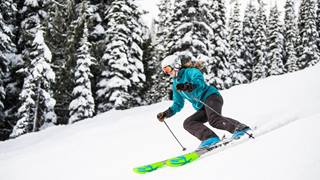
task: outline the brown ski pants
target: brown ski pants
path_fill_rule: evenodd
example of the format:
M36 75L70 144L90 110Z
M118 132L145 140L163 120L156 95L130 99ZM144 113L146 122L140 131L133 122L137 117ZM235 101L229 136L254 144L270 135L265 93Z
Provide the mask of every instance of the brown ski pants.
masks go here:
M223 99L221 95L213 94L208 97L204 102L205 103L210 107L216 111L216 112L213 111L209 108L205 106L201 109L196 112L185 120L183 125L184 129L200 140L202 141L212 137L217 137L217 136L212 130L207 127L204 123L209 122L210 125L215 128L228 131L228 132L232 133L236 130L240 130L249 127L239 122L238 121L221 115L223 103Z

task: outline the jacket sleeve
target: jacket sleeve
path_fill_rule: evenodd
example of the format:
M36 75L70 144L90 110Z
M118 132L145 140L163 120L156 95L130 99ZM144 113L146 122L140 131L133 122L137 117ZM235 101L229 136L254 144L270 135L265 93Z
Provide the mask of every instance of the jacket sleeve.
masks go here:
M172 106L170 108L173 114L172 115L176 114L177 112L181 111L181 110L184 106L184 98L180 95L182 94L178 93L175 86L176 86L174 82L173 84L173 88L172 86L173 92L173 101L174 101Z

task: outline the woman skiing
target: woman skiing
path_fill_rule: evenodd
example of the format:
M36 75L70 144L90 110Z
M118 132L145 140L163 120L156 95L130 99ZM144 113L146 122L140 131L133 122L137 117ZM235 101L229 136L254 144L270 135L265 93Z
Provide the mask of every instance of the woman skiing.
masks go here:
M183 124L184 129L186 130L201 141L199 148L204 148L215 144L221 140L211 129L204 125L207 121L213 127L218 129L225 130L233 134L233 138L238 139L250 129L249 127L233 119L222 116L221 113L223 103L223 99L218 90L214 87L206 84L202 73L198 68L190 67L186 68L181 66L181 62L190 62L191 57L185 55L181 56L170 55L161 62L163 72L169 75L173 78L173 105L165 111L158 114L157 117L161 122L177 113L183 108L185 99L191 102L196 112L185 120Z

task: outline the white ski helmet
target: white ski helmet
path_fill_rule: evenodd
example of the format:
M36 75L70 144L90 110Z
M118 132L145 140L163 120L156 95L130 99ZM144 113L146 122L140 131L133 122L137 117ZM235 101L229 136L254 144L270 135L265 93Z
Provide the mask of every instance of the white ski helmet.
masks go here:
M163 59L161 63L161 65L162 69L166 67L167 66L169 66L176 70L179 70L181 67L181 62L179 57L178 56L178 55L173 54L175 55L170 55Z

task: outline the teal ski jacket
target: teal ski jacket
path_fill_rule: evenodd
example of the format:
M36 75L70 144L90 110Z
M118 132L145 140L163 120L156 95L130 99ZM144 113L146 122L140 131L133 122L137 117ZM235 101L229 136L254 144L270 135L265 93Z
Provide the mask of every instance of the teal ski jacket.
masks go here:
M220 95L220 94L216 88L212 86L206 84L202 73L199 69L195 68L186 68L180 70L175 78L173 78L173 88L172 86L173 94L173 104L170 108L172 115L173 115L180 111L184 106L184 100L186 99L191 102L194 109L196 110L200 110L203 106L204 105L200 102L196 100L199 99L204 102L210 95L215 94ZM192 92L187 92L183 91L181 92L177 91L176 86L178 84L184 84L186 83L190 83L192 84L194 88Z

